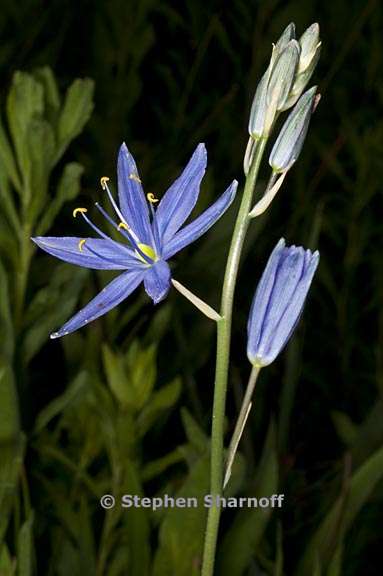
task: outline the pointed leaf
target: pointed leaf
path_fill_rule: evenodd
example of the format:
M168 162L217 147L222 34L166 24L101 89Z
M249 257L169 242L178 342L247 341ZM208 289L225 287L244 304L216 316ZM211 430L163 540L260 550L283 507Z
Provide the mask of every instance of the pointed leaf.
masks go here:
M24 523L21 528L18 536L17 545L17 572L18 576L32 576L32 572L33 536L32 530L33 526L33 513Z
M58 150L56 156L56 161L60 158L71 140L72 140L81 133L85 125L88 121L93 110L93 102L94 82L90 79L86 78L75 80L68 90L66 94L64 105L59 119L58 128Z
M36 433L43 430L53 418L57 416L79 399L87 390L88 376L86 372L81 372L71 383L62 395L58 396L41 410L36 419L34 429Z
M16 153L18 165L22 175L23 185L23 199L26 204L31 194L30 187L30 179L31 161L28 138L28 133L32 120L42 118L44 104L43 99L43 88L31 75L21 72L16 72L14 75L11 88L8 95L7 104L7 112L9 127Z
M4 129L1 120L0 122L0 168L2 172L4 172L12 183L12 184L20 193L21 185L19 175L13 151L9 142L8 137Z
M44 89L45 106L47 115L50 122L53 126L55 126L57 119L60 106L60 96L55 77L52 71L47 65L34 71L33 75L38 82L43 85Z
M15 560L11 558L7 545L3 543L0 549L0 575L5 576L14 576L16 572L16 567Z
M108 384L112 392L122 407L132 409L136 408L136 390L132 385L124 366L123 359L119 355L114 353L108 346L104 345L102 350L103 354L103 360Z
M30 184L32 192L28 208L27 216L29 222L34 223L42 208L46 206L47 202L48 183L54 155L55 151L55 140L53 130L47 121L34 118L31 122L26 136L31 165L30 170Z
M54 220L64 204L76 198L80 190L80 179L84 169L79 163L70 163L65 166L57 188L57 191L44 212L36 230L36 236L44 235L51 226Z
M0 541L2 541L7 528L18 487L18 480L23 459L24 451L24 438L19 434L15 439L7 442L2 442L1 447L0 472L0 508L1 512L0 517Z
M14 349L14 332L11 309L11 304L9 296L8 277L1 261L0 262L0 336L0 356L4 356L10 362L12 358Z
M199 454L203 455L206 451L209 445L209 438L195 420L191 414L186 408L181 408L181 417L186 436L190 444L196 449Z
M173 407L173 406L178 400L181 390L181 381L179 378L175 378L172 382L164 386L158 391L153 393L149 401L140 414L137 421L138 435L143 436L153 424L159 415Z
M14 440L17 436L19 432L18 394L17 393L16 384L11 367L0 360L0 443Z
M135 391L135 399L137 409L141 409L149 399L156 381L157 373L156 357L157 351L157 345L153 344L146 348L141 348L137 340L129 349L127 357L127 368L131 385Z

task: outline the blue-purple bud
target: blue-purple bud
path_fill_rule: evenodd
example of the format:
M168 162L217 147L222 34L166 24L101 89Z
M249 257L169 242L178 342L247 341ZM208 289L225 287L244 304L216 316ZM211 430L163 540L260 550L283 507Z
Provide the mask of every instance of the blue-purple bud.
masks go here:
M248 336L247 355L252 364L262 367L271 364L285 346L293 333L302 312L306 297L319 261L319 251L312 252L301 247L285 247L285 240L281 239L272 252L257 288L251 307L248 323Z

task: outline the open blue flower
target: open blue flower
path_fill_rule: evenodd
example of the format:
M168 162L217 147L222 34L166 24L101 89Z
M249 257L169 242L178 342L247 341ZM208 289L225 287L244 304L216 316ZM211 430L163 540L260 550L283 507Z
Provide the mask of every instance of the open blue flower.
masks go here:
M298 322L303 309L304 303L319 261L319 251L313 252L294 246L286 247L283 237L278 243L271 254L256 291L251 308L248 323L248 339L247 354L251 363L258 366L265 366L271 363L285 346L292 334Z
M143 282L147 293L156 305L169 293L171 274L167 260L203 234L217 221L230 205L234 198L237 186L236 181L206 210L192 222L181 228L193 209L199 196L200 184L206 170L207 156L204 144L199 144L182 174L169 188L155 209L156 199L152 193L145 196L133 157L123 142L119 151L117 168L119 205L115 202L108 186L106 177L101 179L101 185L106 192L118 218L118 223L97 203L96 206L105 218L118 230L125 242L116 242L96 226L88 217L85 208L74 209L74 217L79 213L100 238L52 237L36 237L32 239L39 247L57 258L84 267L94 269L124 270L113 280L87 305L50 337L55 338L71 333L109 311L127 297Z

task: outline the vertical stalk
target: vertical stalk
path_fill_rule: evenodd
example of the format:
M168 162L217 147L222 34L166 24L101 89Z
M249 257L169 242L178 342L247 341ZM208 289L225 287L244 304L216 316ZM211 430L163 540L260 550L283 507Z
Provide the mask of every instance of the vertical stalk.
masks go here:
M24 307L28 276L32 251L30 236L31 234L31 227L28 225L24 225L20 238L18 269L16 275L15 298L15 324L18 331L20 329Z
M231 333L232 312L234 293L242 248L250 220L249 215L252 205L253 193L267 139L263 138L258 141L251 166L247 176L242 199L233 234L226 266L221 303L221 313L222 319L217 322L217 343L216 366L211 438L211 450L210 493L214 498L223 494L223 470L224 460L223 455L224 445L223 441L225 408L228 376ZM212 506L209 510L205 537L202 576L213 576L216 545L220 516L220 507Z

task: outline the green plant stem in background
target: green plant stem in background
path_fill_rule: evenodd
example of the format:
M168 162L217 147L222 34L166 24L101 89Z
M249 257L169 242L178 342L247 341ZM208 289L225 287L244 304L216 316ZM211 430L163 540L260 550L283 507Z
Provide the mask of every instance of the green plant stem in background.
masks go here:
M32 232L31 227L26 225L23 229L20 241L18 268L16 278L15 310L15 324L18 330L21 324L24 307L26 290L30 264L32 253L32 249L30 237Z
M232 238L225 273L221 304L221 319L217 323L217 350L211 440L211 463L210 494L215 497L222 495L223 490L224 442L223 444L225 408L229 363L233 300L242 248L250 220L249 215L252 205L253 194L256 183L261 162L267 139L263 138L258 141L251 167L247 176L243 195ZM202 576L212 576L214 567L215 554L220 515L220 507L212 506L209 510L205 538L202 572Z

